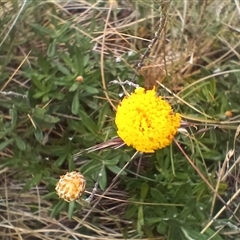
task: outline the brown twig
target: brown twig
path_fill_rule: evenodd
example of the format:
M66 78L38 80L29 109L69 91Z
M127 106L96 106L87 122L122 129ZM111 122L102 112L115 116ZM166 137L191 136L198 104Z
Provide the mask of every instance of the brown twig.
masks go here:
M144 53L140 59L136 66L136 72L132 80L132 82L134 82L136 78L138 72L142 66L145 59L148 55L150 51L153 47L160 37L163 30L166 24L167 18L168 9L170 4L170 1L172 0L161 0L160 2L160 6L159 8L161 13L160 15L160 19L157 31L156 31L154 36Z

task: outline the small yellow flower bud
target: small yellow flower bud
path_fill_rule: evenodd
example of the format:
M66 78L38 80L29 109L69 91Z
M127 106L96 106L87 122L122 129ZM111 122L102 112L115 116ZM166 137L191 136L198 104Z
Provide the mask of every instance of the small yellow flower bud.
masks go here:
M76 81L81 82L83 82L83 77L82 76L78 76L76 79Z
M55 189L59 197L68 202L70 202L79 199L79 198L85 190L86 181L84 177L81 173L74 171L72 172L68 172L66 175L60 176L60 179L57 184Z

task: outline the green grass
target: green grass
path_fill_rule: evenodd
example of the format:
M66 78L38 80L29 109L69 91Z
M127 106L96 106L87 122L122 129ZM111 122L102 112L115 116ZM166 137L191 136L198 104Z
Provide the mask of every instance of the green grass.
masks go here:
M238 23L240 11L237 1L171 1L166 27L144 62L136 82L146 87L158 81L168 88L173 94L158 85L158 92L170 101L175 111L181 113L184 123L171 146L151 154L135 154L135 150L126 146L115 148L117 144L106 148L105 143L117 136L114 120L116 108L122 97L123 91L120 85L109 83L117 79L123 81L133 79L135 72L134 67L149 44L158 27L160 14L158 1L128 1L109 7L109 1L76 1L72 3L61 1L13 1L0 2L0 102L0 217L0 239L163 239L170 240L183 239L210 240L239 239L240 224L239 203L239 104L240 100L239 35ZM101 168L103 170L100 185L91 207L83 207L76 203L68 203L58 199L54 189L60 175L73 170L80 170L87 179L87 191L91 192ZM93 149L99 143L102 149ZM131 87L125 86L128 92L132 91ZM79 152L77 160L72 157ZM80 75L84 81L76 80Z

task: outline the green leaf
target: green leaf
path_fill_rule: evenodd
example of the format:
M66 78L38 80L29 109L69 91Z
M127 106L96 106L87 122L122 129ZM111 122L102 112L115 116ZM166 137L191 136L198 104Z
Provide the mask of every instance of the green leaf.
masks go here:
M51 212L51 217L55 217L59 215L60 212L64 209L65 209L65 208L68 203L62 200L59 200L59 201L53 208Z
M75 204L75 201L71 201L68 206L68 216L71 221L74 211L76 202Z
M95 123L89 116L89 115L86 114L85 111L84 111L80 109L79 108L79 112L81 119L82 117L82 122L83 124L89 131L90 132L94 134L97 134L98 136L98 131L97 127Z
M196 231L195 231L181 227L181 229L183 233L186 240L207 240L207 238L203 235Z
M75 83L70 87L69 92L73 92L77 90L79 88L80 84L80 83L76 81L77 82L73 82Z
M44 136L43 137L43 133L40 129L36 129L36 132L35 130L34 135L37 141L41 144L42 144Z
M45 146L45 148L44 148L46 152L46 153L57 156L63 156L61 155L67 156L65 155L69 156L70 153L68 152L70 151L68 146L66 144L64 145L56 145L58 144L50 146Z
M145 201L143 200L147 197L149 190L149 185L146 183L142 183L141 186L141 191L140 195L141 193L140 199L141 197L141 201Z
M159 207L155 207L153 210L152 208L150 209L154 212L157 212L157 215L159 216L155 217L150 217L146 218L146 224L152 225L157 223L158 224L161 220L162 222L162 219L164 215L164 211L165 210L161 209L161 213L159 213ZM146 210L148 210L147 208Z
M74 71L74 67L72 62L72 58L71 60L69 53L64 52L60 52L62 53L59 53L59 55L64 62L66 66L67 66L72 69L73 73Z
M26 183L23 189L25 190L23 191L26 191L30 189L30 188L39 184L42 178L42 173L35 173L33 178Z
M55 167L59 168L66 160L68 158L68 154L63 155L65 154L61 155L60 155L58 159L55 161L54 162L53 166L54 164L54 168Z
M184 199L185 196L188 196L188 198L192 197L191 186L189 183L184 183L180 184L174 193L173 198L173 202L178 203L176 202L181 202L181 199Z
M15 128L17 121L17 111L14 109L10 109L9 112L9 114L11 118L11 127L12 129Z
M50 100L50 96L46 94L44 94L42 98L42 102L45 103L46 103Z
M166 234L167 228L167 226L165 222L161 221L157 226L157 229L158 233L162 234Z
M170 218L176 215L177 215L177 211L176 207L172 206L167 206L166 208L166 212L165 217L169 218L168 217Z
M0 144L0 151L2 151L4 149L10 144L14 141L14 139L10 139L5 141L1 143Z
M42 173L36 173L32 179L31 178L31 182L32 186L38 185L42 179Z
M37 93L33 95L33 98L37 99L40 98L46 94L46 92L37 92Z
M101 131L101 130L106 123L106 118L107 118L110 111L109 106L109 104L105 104L99 109L98 122L99 123L97 123L99 131Z
M113 166L109 165L106 167L112 172L116 174L118 174L122 169L117 166ZM123 171L122 171L120 175L122 176L126 176L127 174L125 170Z
M210 150L207 152L203 152L202 155L204 159L209 159L215 161L221 161L223 157L222 153L218 152L219 151Z
M216 79L213 79L210 81L209 82L210 87L209 90L213 96L216 94Z
M125 214L126 218L131 219L129 218L134 218L136 215L138 210L138 206L134 205L132 205L126 210ZM159 219L158 220L159 222Z
M55 198L56 198L56 192L54 191L55 192L51 192L49 193L44 195L43 198L45 200L51 200Z
M157 201L163 203L168 203L168 202L165 197L164 194L160 193L162 192L160 191L159 190L155 188L151 188L150 192L152 196L155 200L159 200Z
M67 122L68 125L70 129L81 133L85 133L86 131L85 127L83 126L82 126L80 118L79 120L68 119ZM80 138L80 141L82 141L82 138Z
M25 151L26 149L26 144L25 143L20 137L16 136L15 137L15 142L17 146L20 150Z
M137 225L137 230L140 235L141 235L143 234L142 229L143 224L144 226L144 216L143 207L141 204L138 208L138 212Z
M106 189L107 181L107 176L105 166L103 169L102 167L101 176L100 178L99 176L99 187L100 185L101 190L105 190Z
M100 170L102 166L102 164L93 160L86 162L85 164L81 166L80 171L84 174L82 175L86 175L95 174L97 171L97 174Z
M83 65L84 67L88 67L90 60L90 55L88 54L84 56L83 61Z
M55 56L56 52L56 40L54 39L48 46L47 52L47 56L50 57L50 58Z
M41 69L45 74L49 74L49 73L51 66L47 59L40 54L38 56L38 63Z
M37 73L33 73L35 74L31 74L31 82L39 89L43 92L45 92L46 89L42 82L42 79L47 77L42 75L41 75Z
M75 53L73 57L74 69L78 70L78 73L77 74L81 76L83 76L83 62L82 58L83 60L83 55L81 50L79 49L81 48L75 48L73 49Z
M54 64L58 69L60 72L67 76L72 74L70 72L66 67L64 67L62 63L56 61L55 63L54 61Z
M99 93L99 90L97 88L90 86L85 86L84 88L86 92L92 95Z
M43 27L42 25L33 23L34 24L30 23L30 26L34 28L35 30L43 35L48 36L53 36L53 31L52 29Z
M215 240L223 240L223 238L218 234L216 234L216 230L214 230L210 228L208 228L205 233L209 236L208 239ZM214 234L214 238L213 236Z
M66 94L58 92L59 93L51 93L52 98L59 100L63 100L65 98Z
M48 114L45 114L44 118L44 122L49 123L58 123L60 120L60 118L52 116Z
M70 156L69 154L68 159L68 167L70 171L74 171L76 168L75 163L71 154Z
M71 108L71 112L75 115L77 115L79 111L79 93L77 90L74 95Z
M46 109L42 108L38 108L38 107L34 109L33 112L33 117L43 120L45 117Z
M59 30L58 28L57 34L57 38L60 38L59 41L61 41L61 38L64 34L67 30L68 31L71 24L71 22L69 21L65 21L63 25L62 23L62 26Z
M103 161L106 166L116 166L118 163L121 157L120 153L119 155L115 156L113 156L112 159L111 156L109 156L110 160L106 159L105 158L104 156Z

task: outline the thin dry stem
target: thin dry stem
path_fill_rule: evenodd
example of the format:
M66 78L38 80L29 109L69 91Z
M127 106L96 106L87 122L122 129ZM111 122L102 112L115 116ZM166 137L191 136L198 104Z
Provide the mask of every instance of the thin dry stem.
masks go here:
M207 185L211 190L224 205L223 210L227 209L235 218L240 224L240 220L228 206L231 201L226 203L222 197L217 193L213 187L206 178L196 166L194 163L188 156L180 145L175 139L174 141L180 150L191 165L194 169ZM230 199L234 200L233 199L238 195L234 194L234 198L233 197ZM240 188L239 190L238 194L240 192Z

